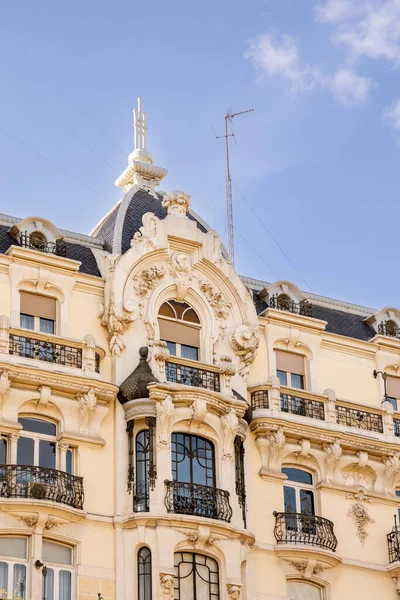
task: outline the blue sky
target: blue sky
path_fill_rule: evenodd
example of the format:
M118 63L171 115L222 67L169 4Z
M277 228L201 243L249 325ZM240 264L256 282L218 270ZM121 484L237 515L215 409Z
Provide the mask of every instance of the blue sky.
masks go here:
M88 0L64 2L23 0L0 5L0 211L22 217L34 214L47 217L60 227L86 233L121 196L113 181L125 168L128 154L133 148L132 111L140 94L148 115L148 146L156 164L170 170L162 185L163 190L181 189L192 195L192 207L226 238L224 142L215 140L214 132L223 133L225 110L256 109L235 122L237 145L232 145L232 169L236 239L236 263L239 272L264 280L289 279L306 290L371 306L400 306L398 274L400 119L400 0L221 0L150 2ZM269 230L287 255L275 244ZM257 221L248 204L261 218Z

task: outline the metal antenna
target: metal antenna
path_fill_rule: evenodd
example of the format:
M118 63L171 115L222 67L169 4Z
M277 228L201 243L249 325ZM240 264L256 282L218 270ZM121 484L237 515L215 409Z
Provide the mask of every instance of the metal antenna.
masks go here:
M234 265L234 237L233 216L232 193L232 189L230 172L229 153L229 137L233 137L235 140L235 135L232 126L232 120L234 117L254 111L254 109L251 109L235 113L232 113L230 107L225 116L225 135L217 136L217 139L224 138L226 139L226 198L227 210L228 232L228 251L230 259ZM231 134L228 130L228 121L231 126Z

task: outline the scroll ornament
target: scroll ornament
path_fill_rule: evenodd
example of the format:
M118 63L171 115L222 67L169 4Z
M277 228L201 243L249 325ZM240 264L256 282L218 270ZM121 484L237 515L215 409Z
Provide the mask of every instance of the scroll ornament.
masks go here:
M241 325L230 335L230 341L240 362L239 374L243 376L247 376L251 365L254 361L257 354L260 339L257 325Z
M223 457L222 457L224 461L232 461L234 454L234 440L237 433L239 423L238 418L234 409L232 408L228 413L221 417L221 421L223 433Z

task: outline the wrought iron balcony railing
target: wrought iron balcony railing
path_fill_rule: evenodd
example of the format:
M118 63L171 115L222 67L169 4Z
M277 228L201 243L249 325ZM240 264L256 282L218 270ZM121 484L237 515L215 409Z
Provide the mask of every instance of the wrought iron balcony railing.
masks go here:
M400 339L400 328L396 327L396 324L392 321L388 320L390 321L385 321L381 322L378 326L378 332L381 336L382 335L395 338Z
M400 527L397 525L396 520L394 526L391 532L387 536L388 549L389 559L389 563L391 564L397 561L400 561Z
M56 256L66 257L66 253L67 247L65 243L61 241L51 242L44 241L40 242L36 240L33 241L30 235L26 232L20 234L19 239L20 246L26 248L39 251L44 253L58 255Z
M83 356L82 348L73 347L37 338L22 336L14 334L10 334L9 339L9 354L16 355L21 357L34 359L76 368L82 368L83 362L82 356ZM95 371L99 374L100 366L100 357L96 352L95 359Z
M395 436L400 437L400 419L393 419L394 427L394 434Z
M192 515L220 520L230 522L232 515L232 509L229 502L229 492L214 487L197 484L174 481L165 481L167 489L165 500L165 505L169 513Z
M220 382L219 373L190 366L183 365L172 362L166 362L166 377L168 382L170 382L207 389L213 391L220 392Z
M342 406L336 406L336 420L338 424L348 426L380 433L383 433L383 423L382 416L379 414L369 412Z
M268 392L267 390L257 390L251 393L251 406L253 410L258 409L269 409Z
M269 300L269 304L270 308L293 313L294 314L298 314L304 316L313 317L313 305L306 300L301 301L297 303L288 298L281 295L272 295Z
M315 546L335 552L337 545L337 539L334 533L333 524L330 520L318 516L296 513L274 512L275 522L274 534L278 544L302 544Z
M299 396L297 396L286 394L281 394L281 411L297 415L321 420L325 420L324 403Z
M79 509L83 508L84 495L83 484L83 478L66 473L58 470L36 466L16 465L0 464L0 498L22 498L51 501L63 504Z

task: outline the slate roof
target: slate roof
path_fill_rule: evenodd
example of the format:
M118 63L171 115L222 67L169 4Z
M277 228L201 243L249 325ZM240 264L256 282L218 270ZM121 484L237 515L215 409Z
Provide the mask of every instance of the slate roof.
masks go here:
M365 316L347 312L313 303L313 315L315 318L327 321L326 331L332 333L349 337L365 341L368 341L376 335L374 328L369 324L365 322ZM258 315L262 314L268 307L268 304L259 297L257 290L252 289L254 304Z
M164 219L167 215L167 211L162 206L162 195L157 193L157 198L143 190L137 190L129 201L123 222L122 230L121 253L125 253L130 247L130 243L134 235L139 229L143 225L142 218L145 213L150 212L154 213L159 219ZM96 237L103 239L105 243L104 249L109 252L113 252L113 242L116 231L115 228L118 214L125 202L126 196L124 200L116 206L114 210L109 214L96 233ZM190 213L188 215L189 219L196 222L197 226L202 232L206 233L207 229Z
M139 363L132 373L130 374L120 386L120 390L118 393L118 399L122 405L131 400L142 398L149 398L149 392L147 388L149 384L158 381L154 375L147 361L148 351L148 347L142 347L139 351L140 359Z
M66 258L68 258L79 261L82 263L79 269L80 272L94 276L101 277L96 260L90 247L83 245L69 242L65 242L67 247L66 254ZM0 225L0 253L5 254L10 247L10 246L16 243L15 239L8 233L10 227Z

